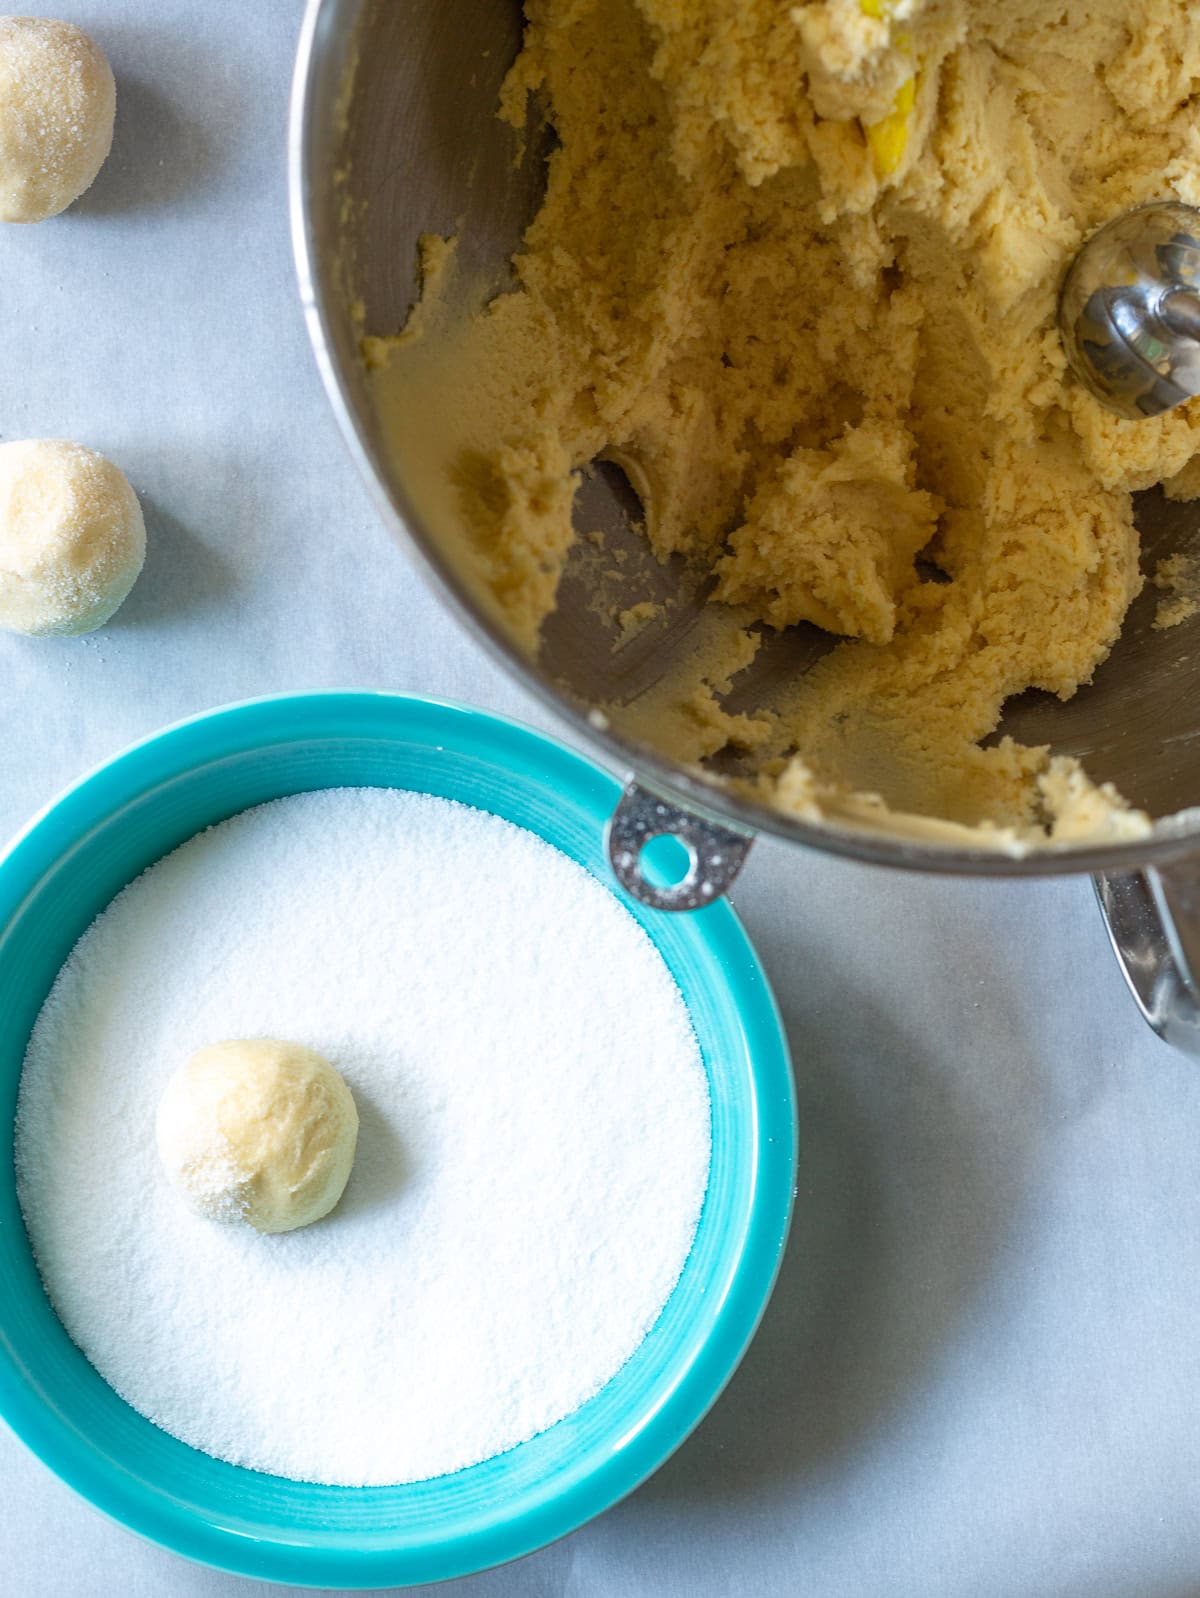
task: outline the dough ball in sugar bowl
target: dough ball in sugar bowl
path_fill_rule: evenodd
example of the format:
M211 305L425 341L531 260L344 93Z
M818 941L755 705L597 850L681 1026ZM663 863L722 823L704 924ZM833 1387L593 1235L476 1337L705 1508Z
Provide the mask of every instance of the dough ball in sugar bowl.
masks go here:
M221 1041L199 1050L169 1079L158 1108L155 1129L159 1154L170 1181L191 1209L210 1220L247 1223L264 1234L290 1231L321 1219L337 1205L349 1178L357 1143L358 1117L352 1094L341 1076L325 1057L299 1044L275 1039Z
M115 86L112 71L102 50L82 31L69 23L23 16L0 16L0 222L35 223L62 212L90 186L110 151L115 113Z
M145 526L139 502L125 475L112 463L92 449L63 440L24 440L0 444L0 629L31 635L66 635L90 632L108 621L129 593L142 568L145 552Z

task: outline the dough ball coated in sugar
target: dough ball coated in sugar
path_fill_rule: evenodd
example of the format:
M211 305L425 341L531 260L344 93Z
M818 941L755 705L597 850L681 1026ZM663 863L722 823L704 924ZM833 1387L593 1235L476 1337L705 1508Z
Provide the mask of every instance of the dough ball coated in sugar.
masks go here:
M347 1184L356 1148L359 1116L345 1080L323 1056L299 1044L273 1039L223 1041L198 1050L169 1080L158 1108L155 1137L169 1179L192 1210L211 1220L247 1223L263 1233L287 1232L320 1219L335 1207Z
M65 22L19 16L0 16L0 222L35 223L63 211L90 186L110 151L115 112L115 84L110 66L102 50L82 30Z
M63 440L23 440L0 444L0 629L37 636L87 633L103 625L124 601L141 571L145 553L145 526L139 502L125 475L112 463L92 449Z

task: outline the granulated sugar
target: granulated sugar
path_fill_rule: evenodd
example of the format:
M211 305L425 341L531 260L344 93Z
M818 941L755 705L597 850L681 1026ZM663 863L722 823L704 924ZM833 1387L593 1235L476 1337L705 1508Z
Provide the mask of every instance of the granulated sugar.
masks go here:
M192 1446L236 1463L298 1479L350 1485L415 1481L472 1464L531 1437L592 1397L636 1349L669 1297L691 1247L710 1161L708 1087L685 1007L660 957L631 916L582 869L532 835L492 816L439 799L382 790L336 790L281 800L233 819L187 843L122 892L75 948L37 1022L22 1075L17 1126L18 1191L44 1282L69 1332L101 1374L140 1412ZM326 1054L351 1084L361 1117L358 1158L343 1201L326 1221L272 1238L192 1216L170 1191L155 1154L154 1113L166 1077L196 1048L223 1038L285 1036Z

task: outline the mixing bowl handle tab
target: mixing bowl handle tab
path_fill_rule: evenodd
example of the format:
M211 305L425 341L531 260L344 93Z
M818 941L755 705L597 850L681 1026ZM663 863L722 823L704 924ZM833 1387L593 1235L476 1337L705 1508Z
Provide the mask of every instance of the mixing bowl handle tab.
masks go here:
M680 808L629 777L622 796L607 825L605 841L610 864L622 886L641 904L655 909L671 911L696 910L714 902L729 890L743 865L753 841L752 836L717 823ZM670 835L685 845L691 861L685 877L667 886L649 879L642 868L642 851L654 838Z
M1192 1055L1200 1056L1200 856L1131 873L1099 873L1094 880L1110 938L1128 984L1145 1019L1165 1041Z

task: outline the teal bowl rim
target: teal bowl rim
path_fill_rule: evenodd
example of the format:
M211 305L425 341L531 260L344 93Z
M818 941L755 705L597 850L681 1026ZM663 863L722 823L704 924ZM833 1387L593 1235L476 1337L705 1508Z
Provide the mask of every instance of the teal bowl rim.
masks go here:
M710 1333L670 1393L626 1444L545 1504L511 1521L481 1549L478 1538L448 1538L440 1555L408 1569L401 1549L309 1548L292 1540L255 1538L195 1514L166 1494L116 1470L55 1406L52 1395L34 1391L16 1364L0 1314L0 1418L62 1481L109 1518L162 1548L228 1573L308 1587L369 1589L452 1579L521 1558L569 1534L634 1491L675 1452L716 1402L747 1351L771 1295L786 1244L794 1196L798 1135L795 1095L787 1042L771 987L731 906L723 902L683 917L720 964L744 1040L753 1088L754 1188L741 1256ZM283 694L241 701L176 722L95 767L37 813L0 855L0 949L11 921L42 879L122 806L157 787L225 756L314 736L305 724L313 718L347 736L382 713L396 720L395 732L437 750L503 741L507 770L568 790L601 829L621 794L617 779L554 738L503 717L448 701L389 692L348 690ZM611 880L605 885L634 912L652 938L657 912L641 910Z

